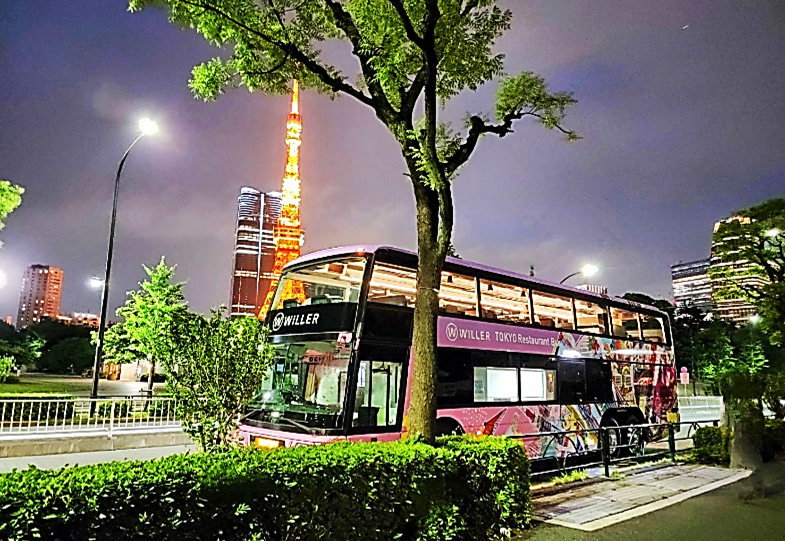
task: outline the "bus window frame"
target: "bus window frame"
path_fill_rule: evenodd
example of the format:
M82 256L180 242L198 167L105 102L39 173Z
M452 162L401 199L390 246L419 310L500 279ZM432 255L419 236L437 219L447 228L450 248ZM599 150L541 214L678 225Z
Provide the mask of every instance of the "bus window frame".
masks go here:
M489 322L517 327L526 327L573 332L581 335L618 340L613 335L611 315L611 307L636 313L663 318L664 342L659 342L643 338L631 339L644 343L673 348L670 320L667 313L632 302L619 302L608 296L595 296L567 287L562 287L556 284L546 284L531 282L519 277L500 274L484 269L478 269L463 265L455 261L445 261L443 271L476 278L477 290L478 316L460 314L438 315L442 317L478 319ZM523 288L528 290L530 318L535 312L533 296L535 292L570 298L573 307L577 299L602 306L608 314L608 327L605 333L600 334L587 332L576 329L561 329L540 325L536 323L522 324L503 320L483 318L480 311L482 304L482 293L479 281L484 280ZM417 255L381 249L374 252L366 268L367 280L377 261L416 270L417 266ZM359 314L368 300L361 290ZM578 324L573 314L573 328Z

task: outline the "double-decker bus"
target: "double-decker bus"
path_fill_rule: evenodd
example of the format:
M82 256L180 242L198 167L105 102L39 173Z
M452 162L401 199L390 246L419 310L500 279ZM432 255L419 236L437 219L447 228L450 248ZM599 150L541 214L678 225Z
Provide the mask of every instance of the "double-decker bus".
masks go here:
M582 435L580 430L663 422L676 405L676 376L668 316L655 308L458 259L448 258L441 276L438 324L437 433L516 435L577 430L567 451L546 436L525 439L529 457L540 458L597 449L596 432ZM414 355L411 342L418 256L402 249L376 246L329 249L304 256L285 267L267 319L275 359L239 428L244 443L261 447L305 445L335 441L387 441L400 438L406 431ZM281 296L290 280L300 283L305 294L296 299ZM617 446L621 446L628 433L621 429L614 431Z

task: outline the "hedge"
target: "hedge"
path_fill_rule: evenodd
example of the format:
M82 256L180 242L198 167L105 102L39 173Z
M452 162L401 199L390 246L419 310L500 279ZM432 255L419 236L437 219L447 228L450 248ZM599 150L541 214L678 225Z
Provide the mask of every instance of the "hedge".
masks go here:
M732 436L730 429L727 427L704 426L699 428L695 433L693 437L694 446L693 451L693 456L698 462L706 464L713 464L727 466L730 464L730 452Z
M342 443L268 451L242 449L206 454L179 455L146 462L120 462L47 471L32 469L0 475L0 537L12 540L42 539L63 540L111 539L204 540L334 540L339 541L487 539L528 524L530 517L528 463L523 446L502 438L464 439L446 438L433 447L420 443Z

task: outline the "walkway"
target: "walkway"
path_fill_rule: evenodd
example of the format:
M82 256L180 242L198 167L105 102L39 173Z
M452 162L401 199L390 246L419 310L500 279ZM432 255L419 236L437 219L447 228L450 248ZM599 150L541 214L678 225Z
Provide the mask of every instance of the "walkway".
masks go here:
M587 531L593 531L664 508L748 477L752 472L696 465L674 465L658 469L629 474L619 481L604 481L549 496L534 497L534 517L549 524Z
M171 455L189 452L193 453L196 449L196 445L172 445L170 446L127 449L47 455L5 458L0 458L0 473L10 472L14 469L26 469L32 465L40 469L56 469L68 466L83 465L130 460L149 460Z

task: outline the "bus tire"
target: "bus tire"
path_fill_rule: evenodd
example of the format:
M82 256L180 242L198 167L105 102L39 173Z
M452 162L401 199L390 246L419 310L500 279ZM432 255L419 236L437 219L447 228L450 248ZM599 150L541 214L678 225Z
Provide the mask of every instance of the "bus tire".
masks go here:
M628 447L625 448L625 455L632 456L642 456L647 438L644 428L634 429L625 429L625 437ZM641 420L634 414L629 414L624 421L623 426L635 426L641 424Z
M436 420L434 431L435 438L436 437L455 435L463 435L464 431L460 424L455 420L451 418L440 418Z
M616 458L621 457L624 449L622 446L627 444L625 431L619 428L620 424L614 415L611 414L604 417L601 422L601 427L608 429L609 456Z

